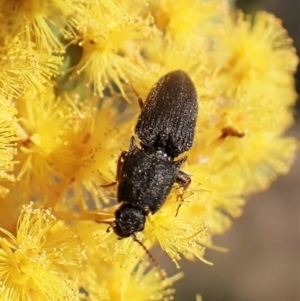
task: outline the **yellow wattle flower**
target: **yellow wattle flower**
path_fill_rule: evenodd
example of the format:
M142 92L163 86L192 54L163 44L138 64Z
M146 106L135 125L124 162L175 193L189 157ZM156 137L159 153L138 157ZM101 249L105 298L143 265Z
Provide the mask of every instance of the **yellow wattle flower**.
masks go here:
M6 0L1 0L1 13L0 18L2 26L2 30L0 36L3 44L13 38L19 36L25 48L32 48L50 53L59 53L64 52L64 48L53 28L60 30L66 34L70 34L74 31L76 26L85 15L82 2L81 0L52 0L48 1L38 0L18 0L14 1ZM33 41L34 45L31 44Z
M288 36L286 31L282 26L281 21L272 15L265 12L260 12L252 19L239 12L236 22L229 19L225 24L224 28L220 33L212 57L211 64L215 66L214 77L218 82L214 87L220 90L225 95L230 97L236 95L240 96L255 84L258 90L260 86L264 91L270 91L275 100L279 100L275 92L285 87L292 87L294 81L293 76L297 66L298 60L295 49L292 44L292 40ZM279 101L285 103L285 98Z
M240 13L233 20L228 2L224 0L151 0L147 2L108 0L80 0L18 1L0 0L2 28L0 35L0 122L2 126L0 136L0 179L2 187L0 191L0 300L104 300L170 300L175 291L169 287L181 276L162 277L157 269L149 268L152 263L145 251L159 245L177 265L182 257L191 260L198 259L207 262L203 257L206 248L216 249L212 242L214 234L222 234L231 226L232 220L240 215L247 195L267 188L278 175L287 172L294 158L297 145L295 139L283 137L283 132L293 124L292 107L295 103L294 74L298 61L292 42L278 19L267 13L258 13L253 19ZM158 212L147 215L145 229L134 237L119 239L109 226L119 205L117 201L117 186L101 187L116 180L117 162L121 151L127 150L139 110L135 89L143 101L158 78L168 72L179 68L187 72L195 84L199 99L199 110L195 139L182 170L191 175L192 183L185 192L176 184ZM63 62L60 54L66 50Z
M207 34L213 35L217 32L218 24L228 12L228 6L227 1L219 0L208 1L202 0L195 1L193 0L154 0L150 2L150 12L154 15L156 26L162 31L166 32L167 35L180 37L184 39L188 36L195 34L199 36Z
M46 197L56 184L55 178L60 176L59 172L53 164L52 157L61 152L61 145L64 143L63 138L63 134L69 129L68 120L72 115L72 111L67 103L55 99L53 88L47 87L46 89L47 93L38 93L29 91L22 96L16 103L19 115L20 131L20 140L19 153L17 158L20 163L20 168L18 178L22 181L24 190L33 194L37 193L42 196Z
M31 204L24 206L17 225L16 234L10 233L4 229L0 228L1 235L4 236L0 240L0 277L1 281L0 300L13 300L17 301L28 300L67 300L78 300L78 282L82 265L85 258L84 247L82 243L78 238L63 222L58 220L51 214L50 210L36 209Z
M26 47L18 37L10 40L4 47L0 47L0 62L1 66L0 75L0 98L7 98L18 97L24 94L27 89L40 92L45 89L44 85L49 82L51 77L58 74L58 66L61 62L60 58L56 56L31 49L26 48Z
M12 174L14 167L14 158L16 154L16 142L18 139L17 135L18 133L18 128L16 118L15 116L16 112L15 108L12 107L8 101L0 98L0 160L0 183L4 181L14 181L14 175ZM4 197L8 191L0 184L0 198Z
M106 86L114 92L113 82L124 96L124 89L123 84L129 82L130 76L135 70L140 68L138 60L139 53L139 49L137 41L145 39L150 34L151 26L149 29L150 18L142 18L136 15L133 15L133 11L126 10L125 6L112 0L106 2L100 1L95 1L96 11L93 5L87 9L89 17L87 21L79 26L79 46L81 46L83 52L79 62L74 68L75 72L79 74L83 73L87 83L92 84L94 91L103 96L103 91ZM104 12L99 15L99 11Z
M133 257L131 261L126 264L117 260L111 260L111 249L105 249L101 248L90 248L87 254L90 264L83 275L82 284L83 289L89 294L82 294L82 300L86 301L107 300L117 300L121 299L128 300L171 300L175 290L170 287L173 283L182 277L181 273L175 275L164 279L161 278L162 271L159 273L155 267L149 269L149 265L153 264L146 261L146 257L142 259L141 255L137 257ZM128 254L123 257L124 259L132 255Z
M205 262L207 262L203 257L205 248L208 240L207 226L201 215L198 215L188 209L191 204L196 201L193 197L193 193L187 198L184 194L182 201L180 198L180 192L175 189L157 213L148 216L145 232L146 238L153 242L157 242L161 247L170 257L173 260L177 267L180 267L178 262L182 256L189 258L197 258ZM179 208L180 201L184 204Z
M95 258L85 274L83 282L83 289L88 292L88 295L83 293L80 300L85 301L96 301L101 300L105 301L124 300L140 301L155 300L167 300L165 301L173 300L174 289L169 286L182 277L182 274L178 274L172 277L162 280L155 268L151 268L150 271L146 262L137 260L137 262L125 268L111 262L97 260L98 256L96 251L92 256Z
M89 263L88 267L82 275L81 285L83 289L80 300L85 301L108 300L117 300L121 299L128 300L171 300L175 290L171 287L173 283L182 277L181 273L162 279L163 271L158 271L156 267L149 268L153 263L149 259L143 248L131 238L119 240L113 232L106 233L107 225L84 221L76 221L72 227L87 246L87 260ZM138 238L142 240L142 235L137 234ZM149 244L145 246L149 248Z

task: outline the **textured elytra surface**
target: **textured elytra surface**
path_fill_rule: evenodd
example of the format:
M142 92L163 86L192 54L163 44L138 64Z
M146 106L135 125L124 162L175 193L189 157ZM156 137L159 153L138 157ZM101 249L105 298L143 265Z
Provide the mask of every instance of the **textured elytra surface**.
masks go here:
M162 77L152 88L145 102L141 113L136 124L135 131L140 141L143 146L152 147L156 149L161 149L173 158L186 151L192 146L197 115L198 107L197 94L193 83L188 75L184 71L178 70L169 73Z

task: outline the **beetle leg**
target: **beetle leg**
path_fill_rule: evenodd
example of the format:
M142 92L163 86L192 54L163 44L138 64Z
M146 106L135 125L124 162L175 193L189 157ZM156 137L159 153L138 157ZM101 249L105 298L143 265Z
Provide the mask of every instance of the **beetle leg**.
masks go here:
M187 161L187 156L185 156L178 161L176 161L174 162L177 169L179 169L184 162L185 164L186 159ZM176 177L182 177L180 176L176 175L178 176ZM175 181L177 182L176 179ZM181 173L183 173L182 171Z
M143 107L143 102L141 98L139 97L138 96L138 100L141 111Z
M124 160L124 159L126 156L128 152L126 151L122 151L118 159L117 167L116 180L108 184L101 185L101 187L108 188L106 187L110 187L116 185L119 179L123 164Z
M178 173L176 177L175 182L179 184L185 191L191 182L191 178L190 175L187 174L181 171L178 171Z
M141 111L143 107L143 101L137 92L134 88L130 82L130 86L132 90L138 99L138 101Z
M176 211L175 217L178 215L180 207L182 206L183 200L183 193L187 188L190 185L191 181L191 177L187 174L179 170L176 177L175 182L179 184L182 189L183 187L183 191L177 196L177 201L179 201L179 204ZM185 159L184 162L186 159L186 158L182 158Z
M105 188L111 187L117 184L117 181L114 181L108 184L100 185L100 187Z

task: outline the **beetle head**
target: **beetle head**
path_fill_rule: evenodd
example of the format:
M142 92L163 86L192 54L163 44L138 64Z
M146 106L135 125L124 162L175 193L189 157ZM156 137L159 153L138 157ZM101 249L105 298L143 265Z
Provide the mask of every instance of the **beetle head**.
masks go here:
M115 234L122 238L128 237L132 235L137 232L141 231L144 229L145 221L145 217L146 215L144 211L127 203L123 203L115 212L115 221L112 225Z

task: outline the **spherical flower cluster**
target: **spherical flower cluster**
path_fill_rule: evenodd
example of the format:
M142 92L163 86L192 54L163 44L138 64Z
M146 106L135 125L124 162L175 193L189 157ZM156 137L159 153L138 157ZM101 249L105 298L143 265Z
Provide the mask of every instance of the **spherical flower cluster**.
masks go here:
M0 48L0 193L0 300L106 300L171 300L174 293L172 286L183 274L167 276L151 254L151 247L159 246L179 268L181 258L209 263L205 258L205 248L215 248L212 236L223 233L231 226L232 218L240 216L247 195L266 189L279 174L287 173L293 161L297 144L294 138L283 135L293 122L293 108L296 98L294 75L298 61L292 42L280 21L270 14L261 12L252 17L234 11L225 0L150 0L146 2L131 0L76 0L20 1L0 0L1 37ZM199 109L193 147L185 154L188 158L181 170L191 176L192 181L186 190L175 184L158 212L147 215L144 230L130 237L121 239L110 229L118 205L116 185L108 185L116 180L118 159L122 151L128 150L130 138L140 110L136 93L144 102L152 86L164 74L177 69L185 71L191 78L197 90Z

